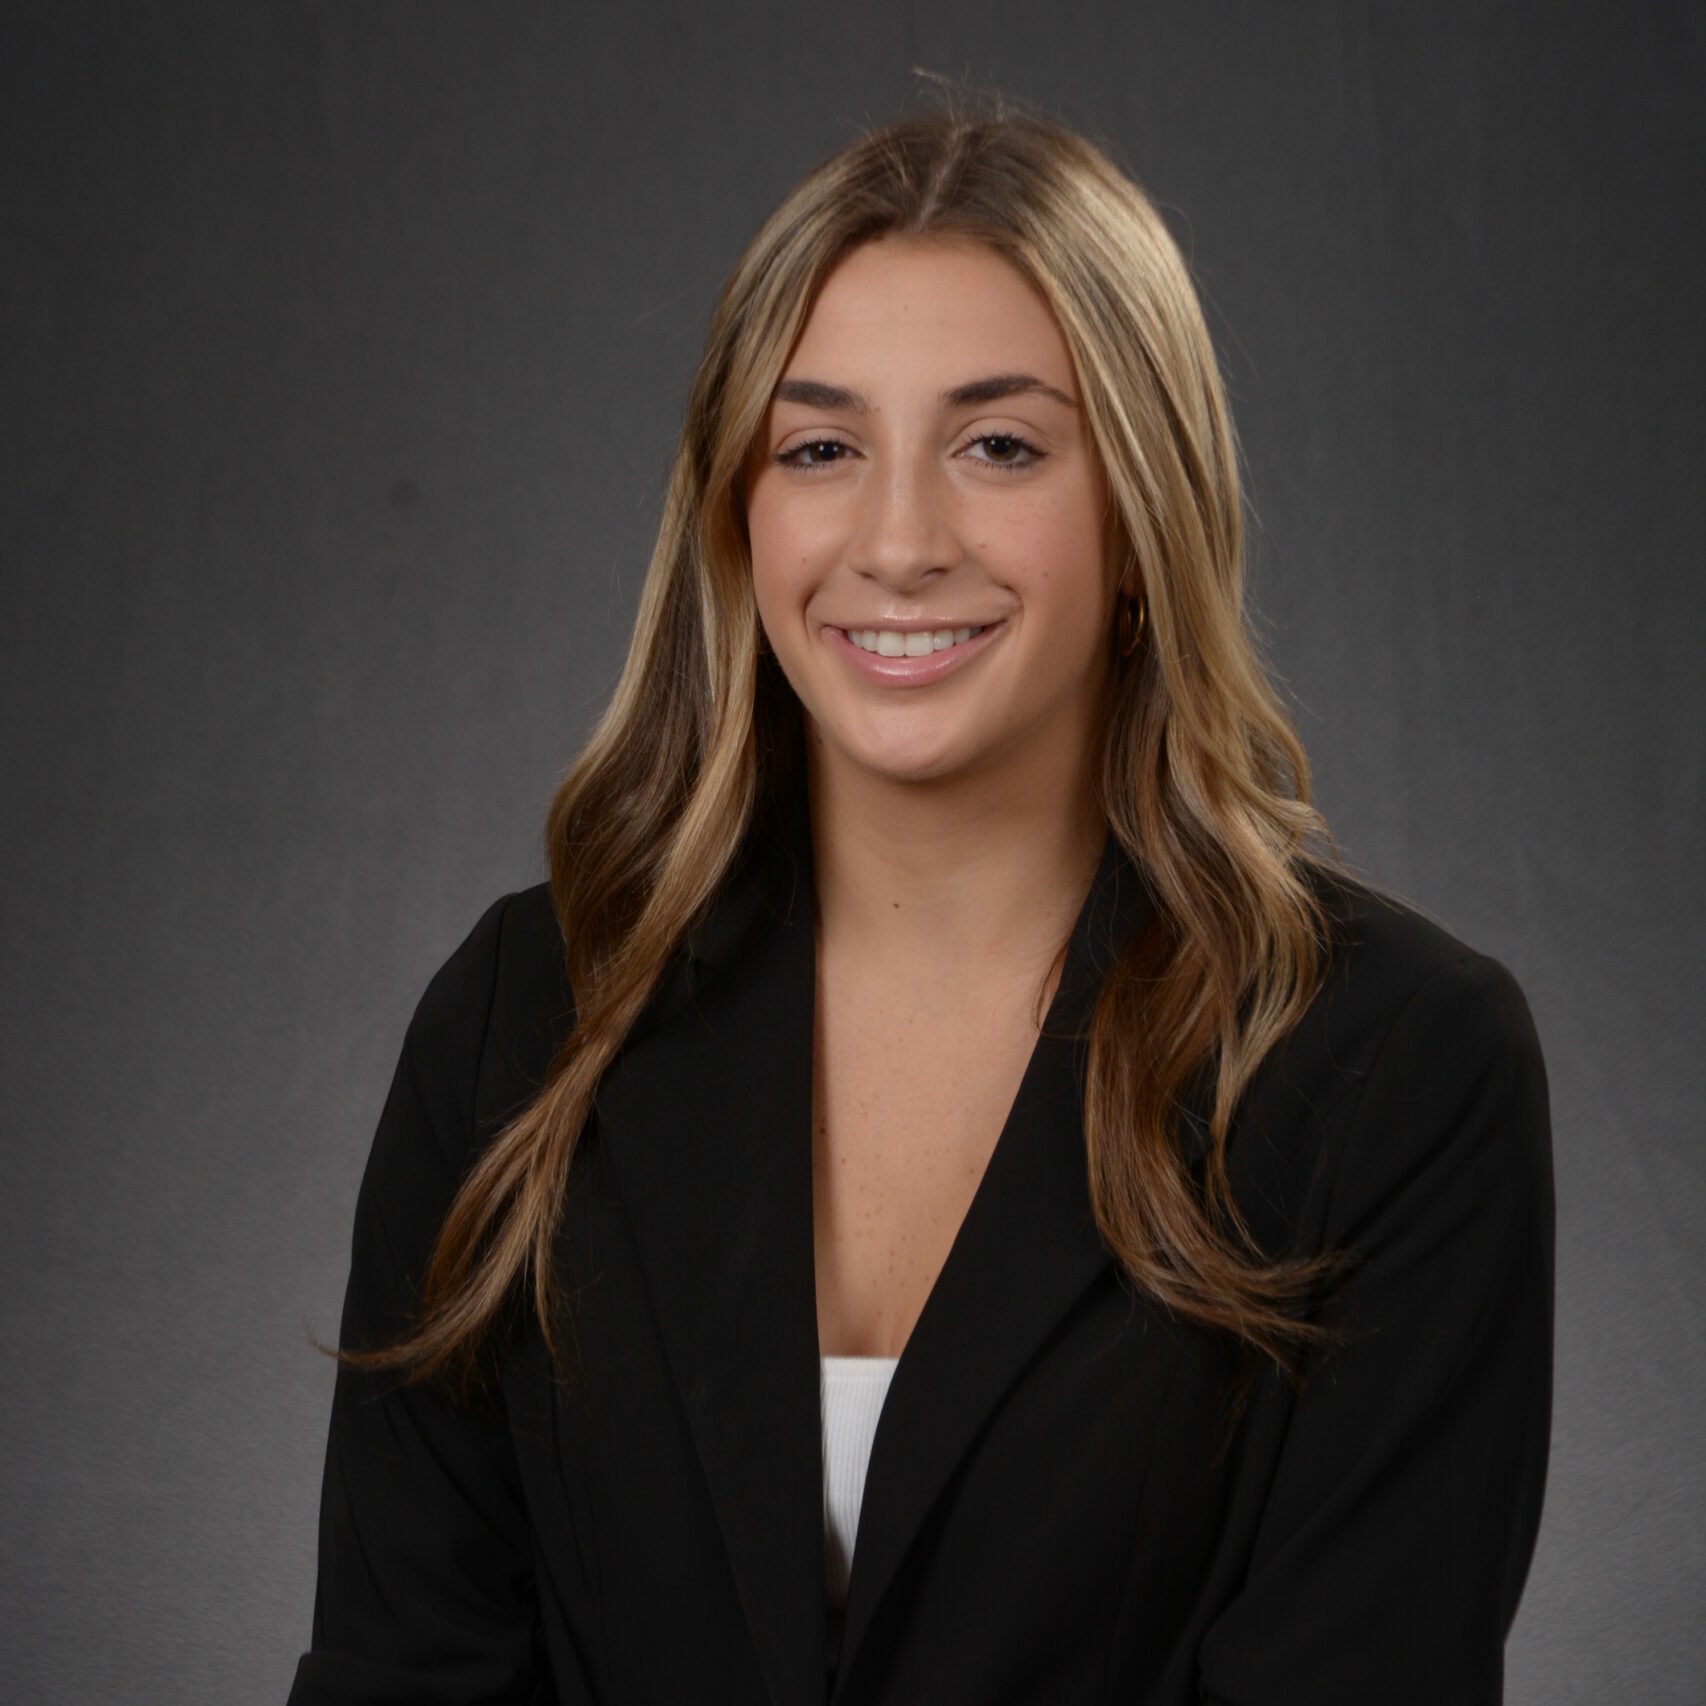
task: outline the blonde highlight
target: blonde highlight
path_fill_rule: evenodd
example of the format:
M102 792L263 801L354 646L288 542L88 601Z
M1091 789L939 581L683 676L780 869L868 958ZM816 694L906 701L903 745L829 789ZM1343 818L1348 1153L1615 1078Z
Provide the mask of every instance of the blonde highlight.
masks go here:
M824 278L851 248L880 236L964 238L990 246L1019 268L1051 305L1070 347L1145 614L1140 643L1119 660L1097 773L1098 802L1113 835L1152 888L1156 915L1106 971L1087 1036L1084 1122L1088 1189L1101 1238L1132 1282L1184 1318L1224 1332L1291 1374L1319 1334L1307 1306L1339 1260L1262 1252L1237 1211L1226 1172L1232 1114L1258 1065L1299 1019L1324 980L1331 943L1309 873L1331 863L1303 749L1266 674L1246 619L1238 453L1215 354L1185 262L1154 205L1098 145L1035 114L971 111L954 100L864 136L807 173L763 224L719 292L690 394L626 660L608 707L556 792L546 822L547 855L576 1017L537 1096L482 1148L440 1227L411 1331L391 1345L339 1353L350 1364L474 1379L496 1323L524 1296L559 1367L563 1350L551 1253L577 1146L601 1080L688 934L712 905L750 836L757 810L798 772L799 708L760 636L740 480L772 391ZM1178 1142L1179 1111L1206 1086L1209 1146L1200 1188Z

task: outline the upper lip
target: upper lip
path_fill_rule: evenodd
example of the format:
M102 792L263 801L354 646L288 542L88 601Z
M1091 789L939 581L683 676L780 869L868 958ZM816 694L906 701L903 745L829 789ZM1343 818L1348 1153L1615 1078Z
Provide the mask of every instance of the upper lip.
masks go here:
M856 632L870 629L879 631L912 632L935 632L966 627L988 627L1001 618L971 620L960 619L924 619L902 620L883 619L827 624L848 631Z

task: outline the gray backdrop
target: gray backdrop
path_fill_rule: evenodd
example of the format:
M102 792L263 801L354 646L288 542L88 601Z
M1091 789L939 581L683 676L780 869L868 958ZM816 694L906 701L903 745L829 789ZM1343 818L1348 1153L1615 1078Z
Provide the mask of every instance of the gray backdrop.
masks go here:
M307 1640L330 1370L305 1335L335 1333L356 1186L408 1015L426 980L493 896L542 877L542 809L614 680L660 505L662 476L714 290L763 213L810 163L907 102L910 64L995 82L1106 139L1162 203L1196 264L1234 393L1258 519L1254 587L1334 825L1352 861L1512 966L1531 998L1552 1073L1559 1207L1557 1416L1544 1529L1508 1656L1511 1701L1699 1700L1706 1559L1702 1081L1702 584L1702 8L979 3L783 8L750 3L665 9L331 5L15 10L0 35L0 216L4 221L0 546L4 554L3 1082L0 1677L19 1701L278 1701Z

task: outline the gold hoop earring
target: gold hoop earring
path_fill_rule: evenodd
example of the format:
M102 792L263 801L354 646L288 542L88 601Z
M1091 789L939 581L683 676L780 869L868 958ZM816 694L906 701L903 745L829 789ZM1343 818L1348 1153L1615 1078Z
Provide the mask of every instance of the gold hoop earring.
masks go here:
M1119 611L1119 646L1121 655L1129 657L1137 648L1145 625L1146 615L1146 602L1141 600L1122 600ZM1136 609L1135 622L1132 615L1134 605Z

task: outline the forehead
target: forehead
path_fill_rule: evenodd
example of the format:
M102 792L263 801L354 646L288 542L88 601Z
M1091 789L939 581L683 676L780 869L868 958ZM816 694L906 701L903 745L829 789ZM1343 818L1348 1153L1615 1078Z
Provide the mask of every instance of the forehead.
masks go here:
M830 366L863 365L889 357L905 363L909 370L927 366L932 376L973 363L1019 366L1070 391L1074 372L1068 345L1046 300L1015 265L987 245L959 237L899 238L890 236L866 242L844 256L824 281L784 372L827 379L848 377Z

